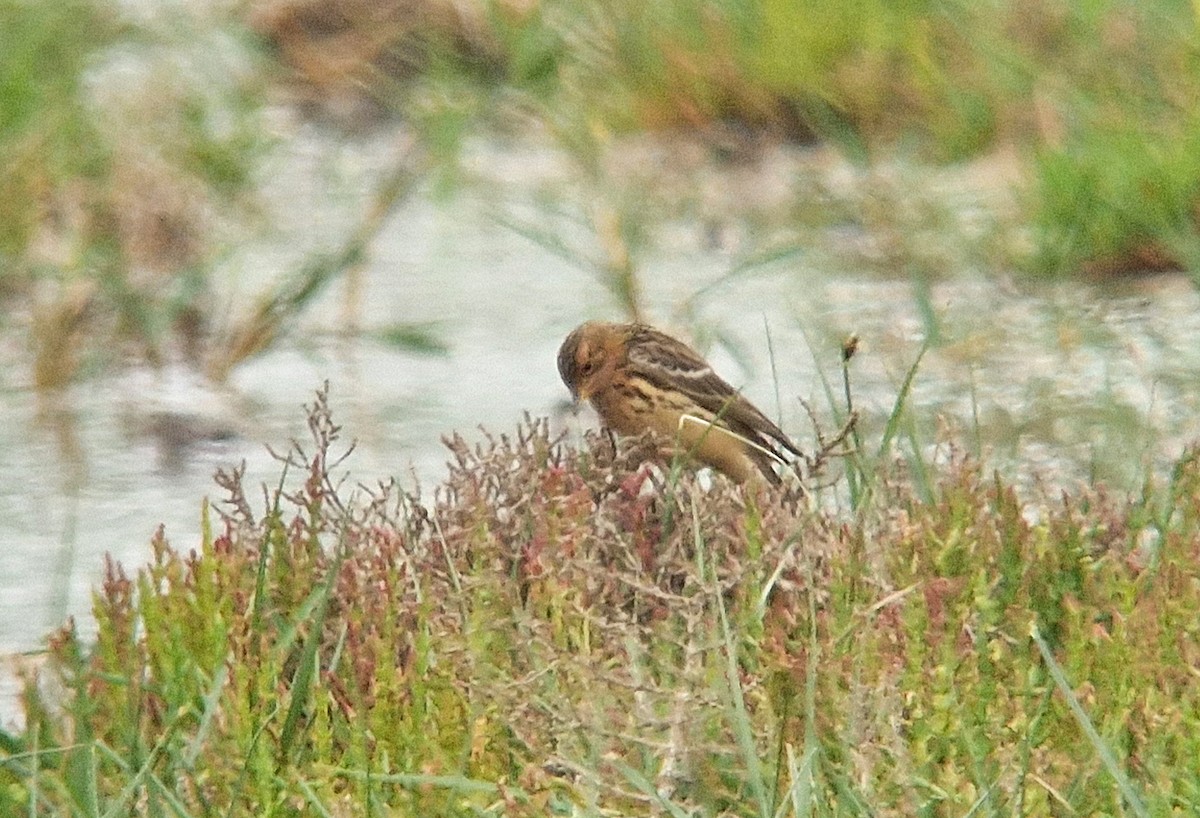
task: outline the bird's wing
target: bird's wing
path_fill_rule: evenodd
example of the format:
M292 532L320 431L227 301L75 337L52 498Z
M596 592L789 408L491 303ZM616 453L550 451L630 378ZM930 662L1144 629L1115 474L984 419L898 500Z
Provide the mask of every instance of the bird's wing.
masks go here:
M769 447L772 440L797 456L802 453L780 428L712 370L711 366L688 346L670 336L647 327L639 327L628 348L628 361L635 373L661 389L681 392L737 433Z

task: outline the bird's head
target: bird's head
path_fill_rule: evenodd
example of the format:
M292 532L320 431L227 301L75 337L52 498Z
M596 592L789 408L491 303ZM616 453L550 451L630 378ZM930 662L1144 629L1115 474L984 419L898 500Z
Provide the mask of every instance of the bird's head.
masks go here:
M561 346L558 355L558 370L563 381L576 401L586 401L606 383L618 361L623 348L621 325L594 321L585 323L570 333Z

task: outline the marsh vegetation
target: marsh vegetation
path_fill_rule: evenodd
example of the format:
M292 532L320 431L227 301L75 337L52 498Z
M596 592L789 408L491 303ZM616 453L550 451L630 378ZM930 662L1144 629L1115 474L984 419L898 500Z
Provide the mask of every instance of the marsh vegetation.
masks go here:
M88 481L71 396L125 372L183 372L232 392L257 390L245 418L306 392L288 355L325 370L350 344L367 363L359 404L399 403L372 434L428 443L449 434L450 469L410 482L397 455L339 457L367 423L338 432L324 393L308 413L309 436L263 474L223 469L196 534L163 531L134 558L83 567L97 587L92 614L51 635L43 674L22 696L23 720L0 731L0 813L39 815L910 815L1162 814L1200 812L1200 703L1196 702L1200 481L1195 450L1200 338L1195 282L1200 214L1200 24L1186 2L855 3L713 2L274 2L177 7L12 0L0 4L0 326L7 398L54 423L54 446L12 454L19 467L41 462L69 494ZM523 409L549 413L557 393L551 350L585 314L650 320L682 331L767 397L792 430L807 422L794 397L802 389L830 428L840 427L851 392L862 414L853 453L817 483L811 503L643 464L634 450L542 421L508 422ZM115 383L136 404L139 433L191 443L242 430L145 409L154 392ZM9 539L30 536L16 509L49 519L63 507L40 496L2 505ZM832 361L849 332L864 337L854 389L843 390ZM440 207L459 228L434 242L406 229ZM125 509L178 491L138 494L128 479L96 488ZM110 527L85 515L69 523L70 548ZM512 385L544 360L547 388ZM514 331L518 307L550 331ZM107 402L83 417L113 421ZM400 480L375 482L383 460Z
M814 490L811 505L772 487L750 492L717 478L704 486L689 471L647 469L640 453L593 435L580 450L555 441L542 421L474 445L453 436L450 475L428 499L387 484L357 488L323 394L309 411L310 440L280 457L280 480L260 494L235 472L217 475L225 496L208 508L198 548L174 547L160 531L147 564L134 572L110 561L94 602L99 635L86 645L70 624L50 639L50 661L63 690L27 689L25 729L1 734L0 803L9 814L323 815L843 815L1120 813L1143 816L1197 807L1196 610L1200 560L1200 458L1190 451L1166 481L1131 502L1096 492L1027 495L960 455L939 466L927 493L886 459L877 471L856 471L861 500L852 514L830 490Z

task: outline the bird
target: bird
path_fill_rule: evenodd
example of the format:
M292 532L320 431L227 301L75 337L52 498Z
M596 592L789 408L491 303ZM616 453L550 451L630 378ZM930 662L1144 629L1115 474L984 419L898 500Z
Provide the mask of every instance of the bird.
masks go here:
M574 329L560 345L557 362L559 374L576 402L589 401L607 427L619 435L636 436L649 430L676 440L683 453L720 471L741 484L763 479L776 486L782 482L774 467L803 456L799 447L772 421L717 374L705 359L683 342L645 324L589 321Z

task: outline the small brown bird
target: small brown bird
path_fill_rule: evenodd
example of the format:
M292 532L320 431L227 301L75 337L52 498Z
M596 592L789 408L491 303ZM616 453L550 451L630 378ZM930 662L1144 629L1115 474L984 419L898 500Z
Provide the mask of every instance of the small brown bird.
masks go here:
M557 356L560 375L576 400L589 400L607 426L621 435L637 435L649 430L677 440L685 453L743 483L760 475L775 485L782 482L772 466L788 462L801 451L775 424L714 372L707 362L687 345L646 325L610 323L594 321L579 326L564 341Z

